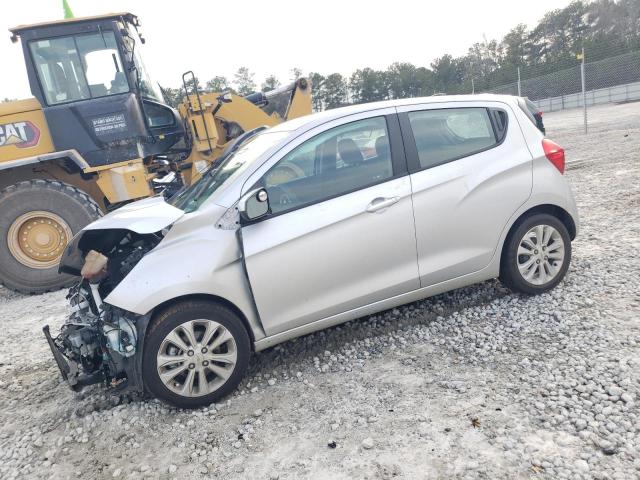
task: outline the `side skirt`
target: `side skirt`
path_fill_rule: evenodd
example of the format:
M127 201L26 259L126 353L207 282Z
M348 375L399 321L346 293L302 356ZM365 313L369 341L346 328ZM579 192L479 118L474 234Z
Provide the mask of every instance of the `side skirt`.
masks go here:
M490 265L479 271L399 295L322 319L264 338L253 343L256 352L263 350L288 340L317 331L321 330L365 316L442 293L497 277L499 273L496 262L492 262Z

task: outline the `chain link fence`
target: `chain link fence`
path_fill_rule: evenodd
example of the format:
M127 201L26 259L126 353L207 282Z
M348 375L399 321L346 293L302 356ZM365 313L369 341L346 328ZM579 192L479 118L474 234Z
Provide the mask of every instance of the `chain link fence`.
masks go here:
M575 66L532 78L520 79L512 83L485 90L490 93L517 95L527 97L535 103L541 111L547 112L575 108L584 108L585 132L587 127L586 121L586 107L600 104L613 103L621 103L640 100L640 51L635 51L592 62L586 62Z

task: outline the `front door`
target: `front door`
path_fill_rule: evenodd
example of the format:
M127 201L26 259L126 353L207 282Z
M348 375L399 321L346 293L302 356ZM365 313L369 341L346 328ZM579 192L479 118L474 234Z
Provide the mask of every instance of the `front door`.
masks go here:
M265 187L269 195L270 214L257 223L242 227L241 234L247 271L260 316L267 335L271 335L416 289L419 285L410 180L407 175L396 115L388 115L362 119L323 130L286 154L265 173L257 184Z

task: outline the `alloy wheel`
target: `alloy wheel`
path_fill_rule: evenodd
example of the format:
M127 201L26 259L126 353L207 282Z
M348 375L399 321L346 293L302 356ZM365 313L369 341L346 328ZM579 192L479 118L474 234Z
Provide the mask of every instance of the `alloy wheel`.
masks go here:
M178 395L186 397L196 397L209 394L220 388L232 374L235 368L238 354L236 341L227 328L214 320L204 319L198 319L185 322L179 325L167 334L161 344L156 357L158 374L160 379L167 388Z
M538 225L531 228L523 237L519 243L516 259L518 269L523 279L531 284L538 285L543 285L552 281L558 274L563 266L565 255L565 246L561 235L555 228L549 225Z

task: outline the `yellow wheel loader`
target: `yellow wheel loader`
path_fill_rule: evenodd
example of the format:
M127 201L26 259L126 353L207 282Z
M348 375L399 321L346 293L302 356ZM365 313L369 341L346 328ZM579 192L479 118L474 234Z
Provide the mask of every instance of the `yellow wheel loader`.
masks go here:
M10 30L14 42L21 40L31 91L35 98L0 104L0 282L10 289L26 293L38 293L67 286L72 278L57 273L58 262L65 246L75 233L105 212L131 201L156 194L174 192L198 179L222 152L228 143L243 133L262 126L270 126L311 112L310 88L305 78L268 94L257 93L244 97L229 93L201 93L191 71L183 76L185 99L177 111L166 104L158 87L149 76L142 60L143 38L138 34L139 20L131 13L118 13L15 27Z

